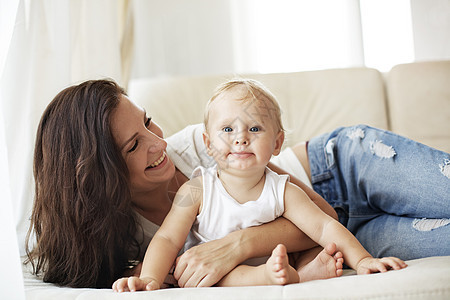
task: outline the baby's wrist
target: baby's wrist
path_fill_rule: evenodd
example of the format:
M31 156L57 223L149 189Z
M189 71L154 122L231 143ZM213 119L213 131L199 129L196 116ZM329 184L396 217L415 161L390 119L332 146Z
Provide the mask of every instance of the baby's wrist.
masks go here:
M146 284L146 285L150 283L151 282L152 282L157 285L158 290L161 287L162 283L156 279L150 276L141 276L138 278Z
M356 268L354 269L358 270L364 263L366 261L369 259L370 259L374 258L371 256L368 256L361 258L356 265Z

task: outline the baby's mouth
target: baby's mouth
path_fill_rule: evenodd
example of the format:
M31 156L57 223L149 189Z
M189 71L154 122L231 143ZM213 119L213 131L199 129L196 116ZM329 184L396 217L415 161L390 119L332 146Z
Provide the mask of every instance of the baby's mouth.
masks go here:
M148 168L154 168L156 167L163 162L166 156L165 152L163 152L162 156L157 160L149 166L146 168L150 169Z
M251 156L253 154L249 152L233 152L231 153L230 153L233 157L238 158L247 158Z

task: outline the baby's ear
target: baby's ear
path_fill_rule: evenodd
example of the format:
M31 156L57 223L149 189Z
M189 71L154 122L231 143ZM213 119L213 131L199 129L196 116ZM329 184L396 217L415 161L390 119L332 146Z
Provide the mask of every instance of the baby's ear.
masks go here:
M273 153L274 156L277 156L281 151L282 146L284 142L285 134L284 136L284 131L280 131L277 135L275 142L275 147Z
M205 130L205 133L204 131L202 135L203 137L203 141L206 147L207 153L208 155L212 156L211 147L210 148L211 144L211 142L208 134Z

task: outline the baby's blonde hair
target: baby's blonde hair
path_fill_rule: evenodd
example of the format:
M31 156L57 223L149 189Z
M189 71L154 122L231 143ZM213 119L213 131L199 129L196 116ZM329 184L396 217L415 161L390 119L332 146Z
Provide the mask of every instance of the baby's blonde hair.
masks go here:
M208 102L206 106L204 117L204 124L206 129L208 128L208 124L210 107L213 101L219 96L223 93L230 90L235 87L241 85L246 87L248 92L242 99L238 99L236 100L251 101L263 101L273 107L268 107L267 111L272 120L275 122L276 128L280 131L284 131L282 123L281 114L281 110L278 102L275 97L264 85L257 81L252 79L248 79L236 78L237 79L232 79L220 85L216 88L214 93Z

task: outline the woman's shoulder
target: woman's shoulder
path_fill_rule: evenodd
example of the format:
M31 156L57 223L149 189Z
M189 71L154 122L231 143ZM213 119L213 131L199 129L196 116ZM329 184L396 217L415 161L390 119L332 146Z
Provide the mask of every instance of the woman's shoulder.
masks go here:
M167 143L167 152L177 168L187 177L190 177L194 169L198 166L203 166L208 167L215 164L213 158L207 154L206 148L203 141L203 136L204 128L203 124L197 124L188 126L182 130L166 139Z
M202 134L204 131L204 125L200 123L199 124L195 124L186 126L185 128L166 138L167 143L175 143L175 144L179 142L192 139L197 140L198 138L202 138Z

